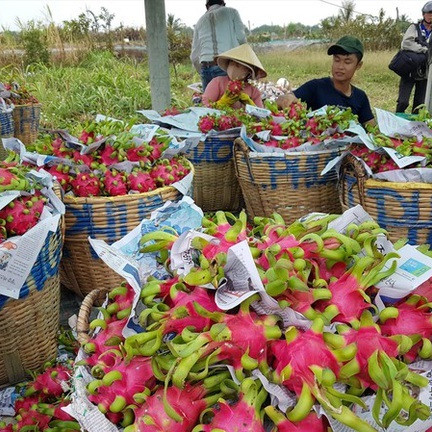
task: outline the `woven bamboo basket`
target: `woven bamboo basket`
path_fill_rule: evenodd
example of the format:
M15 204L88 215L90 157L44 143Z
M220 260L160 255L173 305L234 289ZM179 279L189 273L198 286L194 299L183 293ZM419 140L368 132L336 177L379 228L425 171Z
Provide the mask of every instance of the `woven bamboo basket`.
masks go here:
M426 243L432 246L432 184L411 182L405 183L399 183L373 179L369 178L362 163L352 155L348 155L344 160L341 166L339 189L339 195L343 211L349 208L359 204L375 219L378 224L389 232L389 237L393 241L403 238L408 238L409 243L414 245Z
M284 153L283 157L264 155L251 151L243 140L239 138L235 141L234 150L234 158L236 171L246 205L248 217L252 219L256 216L269 216L274 212L280 213L288 224L289 223L311 212L340 213L340 205L338 201L337 180L336 173L331 172L323 176L319 175L328 162L340 154L340 150L335 149L311 152L302 152Z
M0 160L4 160L7 156L7 152L4 148L1 142L1 138L8 138L13 137L14 133L14 123L13 116L12 112L6 112L0 111Z
M235 137L226 137L222 138L209 136L203 141L199 142L198 146L192 149L188 154L188 158L194 165L195 169L195 173L193 185L194 191L194 201L202 210L206 212L222 210L229 211L237 211L242 207L243 203L240 186L236 177L233 158L233 144Z
M91 338L89 334L89 329L90 317L93 307L102 305L106 297L106 295L109 291L106 289L95 289L86 295L81 304L78 316L76 329L77 333L77 339L80 344L83 345L88 342Z
M105 240L109 245L119 240L138 225L145 218L168 201L178 201L181 197L181 193L172 186L166 186L146 193L109 197L92 197L84 198L65 195L63 199L66 207L65 221L66 229L63 256L61 264L61 281L64 286L83 297L96 288L112 288L119 284L123 279L100 259L94 251L88 241L88 237ZM190 170L194 172L193 165Z
M27 376L27 372L42 367L45 362L56 357L57 353L57 334L59 325L60 303L60 284L59 269L62 247L62 233L60 228L54 233L50 232L21 291L19 300L0 296L0 386L20 382Z
M37 138L38 134L41 110L41 104L30 104L26 105L16 105L13 111L14 127L14 136L20 140L26 145L33 143Z

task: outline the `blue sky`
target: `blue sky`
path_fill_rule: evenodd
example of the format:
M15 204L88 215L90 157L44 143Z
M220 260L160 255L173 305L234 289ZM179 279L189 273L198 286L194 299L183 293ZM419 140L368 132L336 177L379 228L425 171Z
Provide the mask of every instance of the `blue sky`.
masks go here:
M140 26L145 24L144 0L44 0L0 0L1 9L0 18L0 26L12 30L17 28L16 17L20 17L20 21L37 20L46 20L48 7L50 8L54 21L60 23L64 20L74 18L87 9L98 12L103 5L111 12L115 14L114 26L121 24L133 26ZM338 13L338 6L342 5L342 0L225 0L227 5L236 8L239 12L245 25L253 28L263 24L276 24L283 25L293 21L311 25L319 23L321 19ZM376 15L381 7L385 10L387 16L396 17L396 6L399 10L399 14L404 14L415 20L421 18L421 8L424 2L413 0L408 1L390 0L355 0L357 12ZM188 25L192 26L205 11L205 0L165 0L166 14L171 13Z

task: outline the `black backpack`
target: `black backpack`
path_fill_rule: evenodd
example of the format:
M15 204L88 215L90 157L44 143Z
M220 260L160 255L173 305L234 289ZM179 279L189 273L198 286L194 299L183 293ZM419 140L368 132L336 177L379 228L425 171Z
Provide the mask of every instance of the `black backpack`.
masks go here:
M425 71L427 63L428 57L427 53L419 53L411 51L405 50L399 50L397 54L393 57L388 67L391 70L401 77L408 77L417 75L419 71ZM418 34L418 36L415 40L420 44L424 46L428 47L428 44L425 38L420 29L420 25L415 23Z

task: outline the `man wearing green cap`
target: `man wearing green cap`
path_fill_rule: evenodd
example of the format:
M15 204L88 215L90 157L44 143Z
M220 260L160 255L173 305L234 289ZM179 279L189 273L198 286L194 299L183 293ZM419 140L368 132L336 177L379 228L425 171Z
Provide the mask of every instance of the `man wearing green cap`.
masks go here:
M364 49L360 40L352 36L344 36L328 49L327 54L333 56L332 69L331 68L332 76L318 79L314 79L305 83L290 94L284 95L277 100L278 105L283 108L287 107L299 99L306 103L309 108L315 110L325 105L334 105L344 107L351 107L353 113L357 115L360 123L365 124L374 122L374 118L367 95L364 91L352 85L351 82L355 72L361 68Z

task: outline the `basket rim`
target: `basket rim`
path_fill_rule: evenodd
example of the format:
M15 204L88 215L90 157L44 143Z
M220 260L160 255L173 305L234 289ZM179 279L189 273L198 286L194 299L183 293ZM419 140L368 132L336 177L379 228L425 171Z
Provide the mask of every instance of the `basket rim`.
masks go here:
M393 182L382 179L383 180L369 178L365 182L365 186L371 188L381 188L383 187L400 190L412 190L416 189L431 190L432 188L432 183L418 182Z
M38 102L38 103L22 104L14 104L14 106L15 108L20 107L37 107L42 106L42 103Z
M239 150L244 152L246 149L248 152L248 157L251 158L249 153L254 154L253 159L258 159L260 154L262 158L270 158L272 157L279 159L289 158L301 156L317 155L324 154L329 154L333 152L340 151L344 150L346 147L335 148L322 150L309 151L289 152L271 152L265 153L252 151L247 145L242 138L237 138L234 142L235 146L240 146ZM282 154L284 156L278 156ZM273 153L276 155L274 157ZM245 147L247 148L240 148Z
M173 192L178 190L176 188L170 185L157 188L151 191L146 192L114 196L105 196L83 197L78 197L71 195L63 195L63 202L66 204L87 204L102 203L107 201L116 202L124 202L133 201L140 198L146 198L165 193ZM188 160L191 169L190 172L195 175L194 165Z

